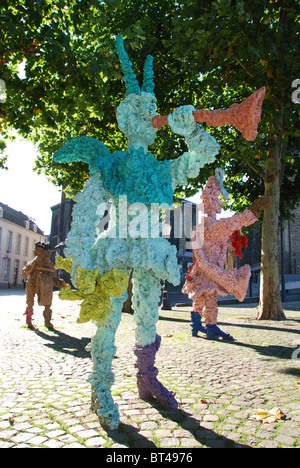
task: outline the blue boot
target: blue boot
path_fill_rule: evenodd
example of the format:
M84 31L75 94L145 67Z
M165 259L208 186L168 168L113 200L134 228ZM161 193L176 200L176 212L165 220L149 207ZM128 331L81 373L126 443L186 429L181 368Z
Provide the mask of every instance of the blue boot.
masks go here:
M198 332L199 331L205 333L206 333L206 329L203 326L201 322L201 316L196 312L191 311L191 321L190 325L192 329L192 336L195 337L197 336Z
M229 340L230 341L235 339L228 333L224 332L215 324L216 325L207 325L206 330L207 335L207 339L212 340L213 340L220 336L221 337L225 340Z

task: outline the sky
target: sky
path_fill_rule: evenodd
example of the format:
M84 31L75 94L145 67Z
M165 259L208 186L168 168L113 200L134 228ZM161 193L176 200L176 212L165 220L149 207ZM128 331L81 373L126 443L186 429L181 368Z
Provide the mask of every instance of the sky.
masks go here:
M9 170L0 170L0 201L14 209L22 212L30 217L35 219L38 226L46 235L50 234L52 212L50 207L59 203L61 199L61 193L58 188L48 181L45 176L39 175L33 171L33 168L36 157L36 148L29 142L18 138L16 142L12 142L8 143L6 153L8 157L6 164Z

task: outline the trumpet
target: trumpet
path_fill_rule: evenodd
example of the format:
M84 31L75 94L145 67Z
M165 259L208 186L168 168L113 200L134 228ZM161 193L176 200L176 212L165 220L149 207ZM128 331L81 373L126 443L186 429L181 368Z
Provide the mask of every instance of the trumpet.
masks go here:
M205 110L193 111L193 115L196 122L201 123L206 123L211 126L215 127L222 126L228 126L232 125L240 131L245 139L249 141L255 141L257 134L257 128L261 118L262 106L265 95L266 88L262 87L247 98L240 104L235 103L230 106L229 109L221 110L221 109L210 111L212 110ZM152 124L154 128L161 129L163 125L168 125L168 116L155 116L152 120Z

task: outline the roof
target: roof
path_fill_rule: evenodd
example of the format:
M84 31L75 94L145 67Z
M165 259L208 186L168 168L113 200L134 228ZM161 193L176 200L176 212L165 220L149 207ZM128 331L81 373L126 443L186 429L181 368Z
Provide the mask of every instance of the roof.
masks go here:
M29 230L33 231L34 233L34 224L38 227L36 232L41 235L44 235L44 233L36 224L28 215L26 215L20 211L15 210L7 205L1 202L0 203L0 211L4 210L3 211L3 216L0 217L5 220L6 220L24 228L26 227L26 221L29 222Z

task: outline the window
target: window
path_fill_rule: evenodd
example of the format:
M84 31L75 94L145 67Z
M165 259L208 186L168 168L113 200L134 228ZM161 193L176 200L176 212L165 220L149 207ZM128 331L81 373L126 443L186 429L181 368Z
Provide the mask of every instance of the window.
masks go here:
M12 250L12 244L13 234L10 230L8 233L7 242L7 252L11 252Z
M35 224L33 224L33 232L37 233L37 225Z
M25 240L25 245L24 254L27 255L28 255L29 243L29 239L27 236Z
M20 254L21 248L21 234L17 234L16 252L16 254Z
M30 226L29 220L27 220L23 223L25 224L25 228L29 230Z
M1 251L2 237L2 228L0 228L0 249Z
M19 260L15 260L14 271L14 280L13 278L14 285L17 285L18 284L19 270Z
M11 260L7 258L5 259L4 268L4 281L9 281L10 272L10 268Z
M0 218L3 218L3 209L4 208L0 207Z

